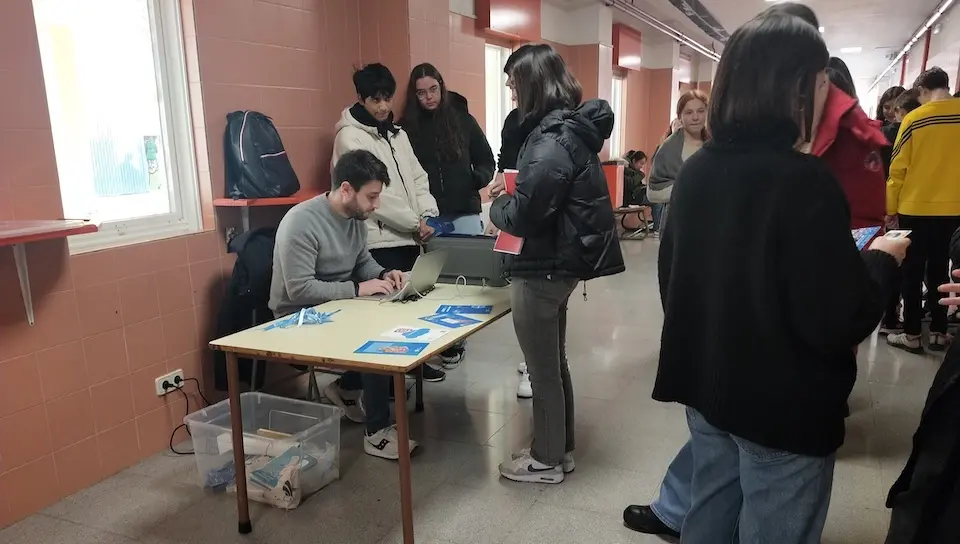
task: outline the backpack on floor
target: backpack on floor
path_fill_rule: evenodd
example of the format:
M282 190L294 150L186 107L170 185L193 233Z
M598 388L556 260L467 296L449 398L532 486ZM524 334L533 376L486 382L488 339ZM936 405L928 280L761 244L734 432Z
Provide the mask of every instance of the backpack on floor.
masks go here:
M299 181L292 167L279 135L271 119L262 113L249 111L236 111L228 114L224 138L226 193L230 198L237 199L282 197L292 195L300 189Z

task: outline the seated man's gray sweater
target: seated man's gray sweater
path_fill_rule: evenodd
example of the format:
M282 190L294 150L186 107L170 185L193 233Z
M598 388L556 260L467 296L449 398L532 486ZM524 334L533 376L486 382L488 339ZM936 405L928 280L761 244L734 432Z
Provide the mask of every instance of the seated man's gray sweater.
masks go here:
M277 317L330 301L356 297L358 283L381 277L385 270L371 256L367 248L367 228L364 221L342 216L333 209L326 194L295 205L284 217L277 229L269 307Z

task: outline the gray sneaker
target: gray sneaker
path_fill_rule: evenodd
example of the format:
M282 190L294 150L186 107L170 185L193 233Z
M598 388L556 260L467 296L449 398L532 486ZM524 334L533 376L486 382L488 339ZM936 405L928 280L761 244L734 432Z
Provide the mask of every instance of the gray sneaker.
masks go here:
M921 344L920 337L903 333L898 334L892 334L888 335L887 340L888 345L908 352L920 355L924 354L925 352Z
M560 484L564 479L564 473L560 465L554 466L550 466L544 465L534 459L528 454L519 453L521 454L513 456L512 460L499 464L499 471L502 476L507 479L518 482Z

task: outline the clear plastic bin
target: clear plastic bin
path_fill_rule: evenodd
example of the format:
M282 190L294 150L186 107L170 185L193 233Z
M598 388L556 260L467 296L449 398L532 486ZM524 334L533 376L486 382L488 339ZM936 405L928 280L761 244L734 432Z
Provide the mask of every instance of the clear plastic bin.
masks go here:
M245 453L248 457L258 455L280 456L291 448L302 456L309 456L316 460L301 470L300 481L304 496L311 494L339 478L340 432L341 410L337 407L274 396L256 392L247 392L240 395ZM190 429L201 485L206 488L223 488L234 482L233 458L229 400L225 400L189 415L184 420Z

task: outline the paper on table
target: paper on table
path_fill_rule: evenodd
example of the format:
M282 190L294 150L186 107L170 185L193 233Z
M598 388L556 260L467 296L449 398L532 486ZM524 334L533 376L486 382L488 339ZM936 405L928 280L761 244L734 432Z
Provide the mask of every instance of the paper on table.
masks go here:
M498 235L494 247L494 251L514 255L519 255L523 247L524 239L513 235L501 230ZM503 172L504 180L504 189L507 194L513 195L515 191L518 172L517 170L506 170Z
M422 342L432 342L440 338L450 331L445 329L410 326L400 326L390 330L382 334L383 337L405 340L414 340Z
M355 351L355 353L366 354L398 355L413 356L419 355L430 344L419 342L391 342L369 341Z

